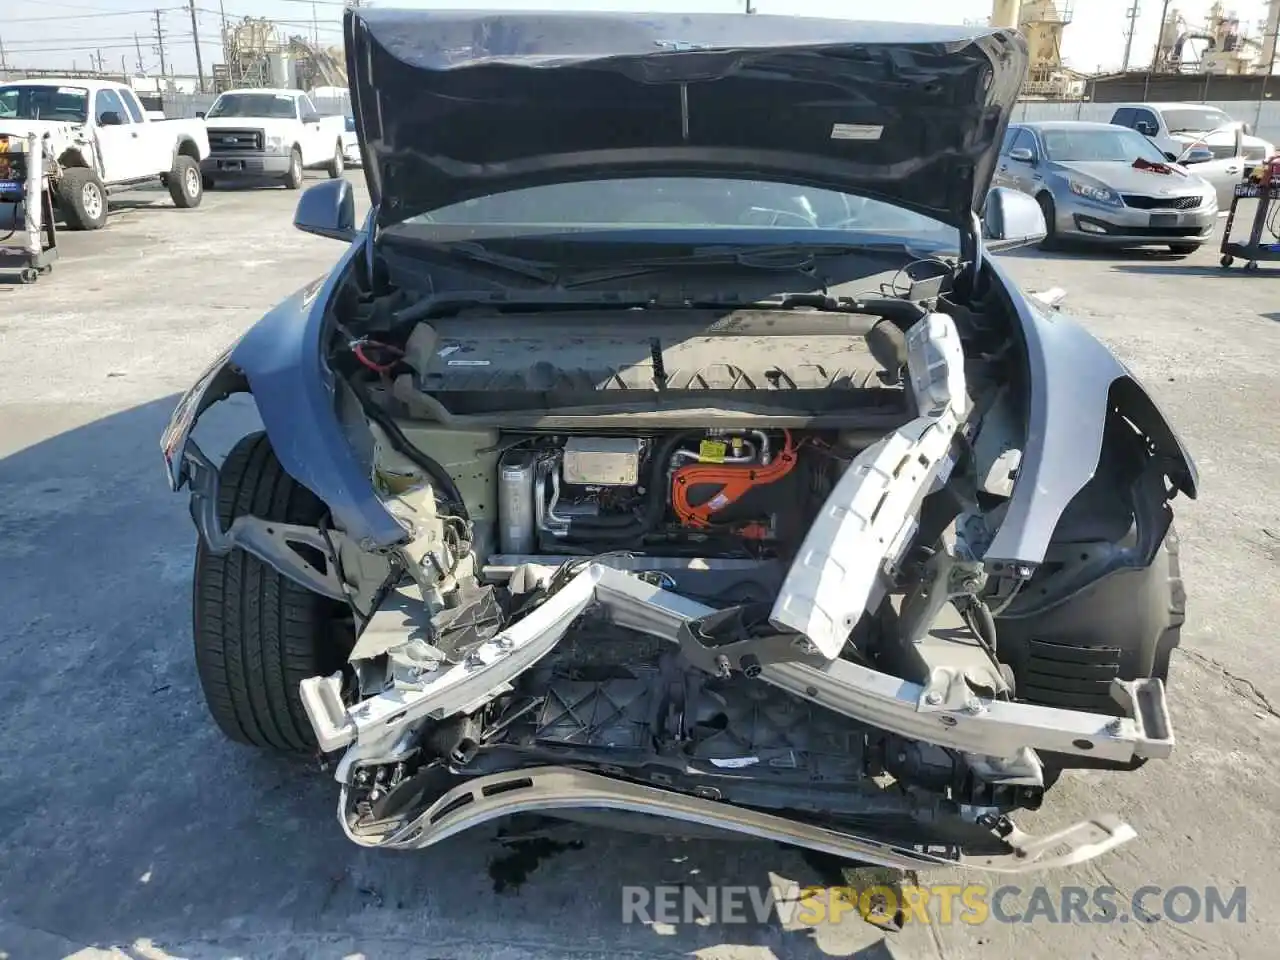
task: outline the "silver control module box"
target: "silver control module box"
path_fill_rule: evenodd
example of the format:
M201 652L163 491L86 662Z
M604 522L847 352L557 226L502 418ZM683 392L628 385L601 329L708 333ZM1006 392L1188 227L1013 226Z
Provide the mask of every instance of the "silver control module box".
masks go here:
M589 486L635 486L639 484L641 454L644 440L637 438L572 437L566 441L563 451L562 475L565 483Z

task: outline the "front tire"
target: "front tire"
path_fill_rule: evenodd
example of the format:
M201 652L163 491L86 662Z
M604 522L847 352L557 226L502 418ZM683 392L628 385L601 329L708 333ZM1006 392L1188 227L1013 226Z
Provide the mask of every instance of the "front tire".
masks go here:
M315 738L300 699L299 684L305 678L342 669L354 638L345 606L303 588L239 548L224 556L213 556L202 541L197 544L193 589L193 629L198 676L208 709L218 727L232 741L282 752L314 752ZM244 437L229 453L221 469L218 511L224 529L238 516L251 515L284 523L317 524L327 511L322 502L283 471L264 432Z
M73 230L98 230L106 224L108 209L107 193L104 185L95 172L87 168L70 168L64 170L56 189L57 198L66 225Z
M204 181L197 162L188 156L180 155L174 158L173 166L167 177L167 185L168 191L176 207L186 209L198 207L202 201L204 189Z
M284 181L289 190L299 190L303 182L303 165L301 151L296 147L290 152L290 165Z
M1039 244L1039 249L1047 251L1057 249L1059 242L1056 226L1056 209L1052 197L1046 193L1042 193L1035 198L1044 216L1046 227L1046 234Z
M326 168L328 174L330 179L336 179L342 177L345 170L345 159L341 141L338 141L335 147L335 154Z

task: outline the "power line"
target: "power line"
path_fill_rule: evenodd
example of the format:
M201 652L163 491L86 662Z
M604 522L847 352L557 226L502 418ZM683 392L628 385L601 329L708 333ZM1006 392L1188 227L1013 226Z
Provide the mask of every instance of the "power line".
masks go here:
M96 19L100 17L115 16L133 16L144 15L149 16L155 11L151 10L131 10L127 11L115 11L92 14L68 14L53 16L18 18L7 18L3 21L7 24L18 23L53 22L75 19ZM162 8L161 12L185 9L180 7Z
M24 48L16 52L22 54L53 53L71 53L86 51L131 49L135 46L132 42L124 43L105 44L92 40L87 40L84 44L76 45L66 45L38 48Z
M79 39L91 40L96 44L100 42L113 42L129 40L137 34L126 34L113 36L100 36L82 38L72 37L62 37L58 39L65 41L73 41ZM37 39L21 39L7 41L10 47L24 46L35 44L46 44L50 42L50 38L44 37Z

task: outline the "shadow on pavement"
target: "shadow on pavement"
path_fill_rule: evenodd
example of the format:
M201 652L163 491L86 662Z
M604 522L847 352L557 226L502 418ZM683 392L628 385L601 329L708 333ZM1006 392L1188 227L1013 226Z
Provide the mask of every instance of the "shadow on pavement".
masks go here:
M168 493L157 439L178 398L174 395L113 414L17 408L0 440L0 607L5 613L0 698L6 718L0 756L0 956L67 957L86 945L119 946L129 956L338 958L358 952L373 958L574 957L682 957L711 946L740 945L743 956L886 958L881 933L850 914L839 928L785 932L777 921L659 927L623 922L623 887L746 885L767 890L772 873L806 887L823 881L794 851L751 842L669 841L587 828L566 828L572 842L523 866L519 883L496 893L491 864L511 854L480 830L419 854L374 853L352 845L335 821L337 786L316 764L262 755L225 742L205 713L191 655L189 594L194 536L183 496ZM211 409L199 430L205 451L220 457L241 434L256 427L254 409L244 397Z

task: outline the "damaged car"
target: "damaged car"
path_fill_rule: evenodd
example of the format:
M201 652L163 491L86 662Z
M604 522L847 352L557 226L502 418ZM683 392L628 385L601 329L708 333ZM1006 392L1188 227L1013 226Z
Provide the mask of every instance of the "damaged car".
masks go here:
M1046 223L1033 198L989 185L1028 58L1016 32L738 15L347 10L347 72L372 207L360 220L346 179L316 184L300 198L294 225L346 245L334 269L272 310L211 364L180 402L161 440L171 488L188 490L197 539L193 594L195 658L209 712L228 738L261 748L332 756L341 829L362 847L419 849L498 818L732 832L904 870L961 864L1019 873L1088 860L1136 836L1122 816L1107 811L1043 836L1019 830L1012 815L1039 807L1064 769L1132 771L1174 747L1164 687L1185 609L1171 501L1198 492L1195 464L1151 396L1110 351L1047 301L1020 292L992 252L1042 239ZM215 464L192 434L203 412L234 393L250 394L263 424Z

